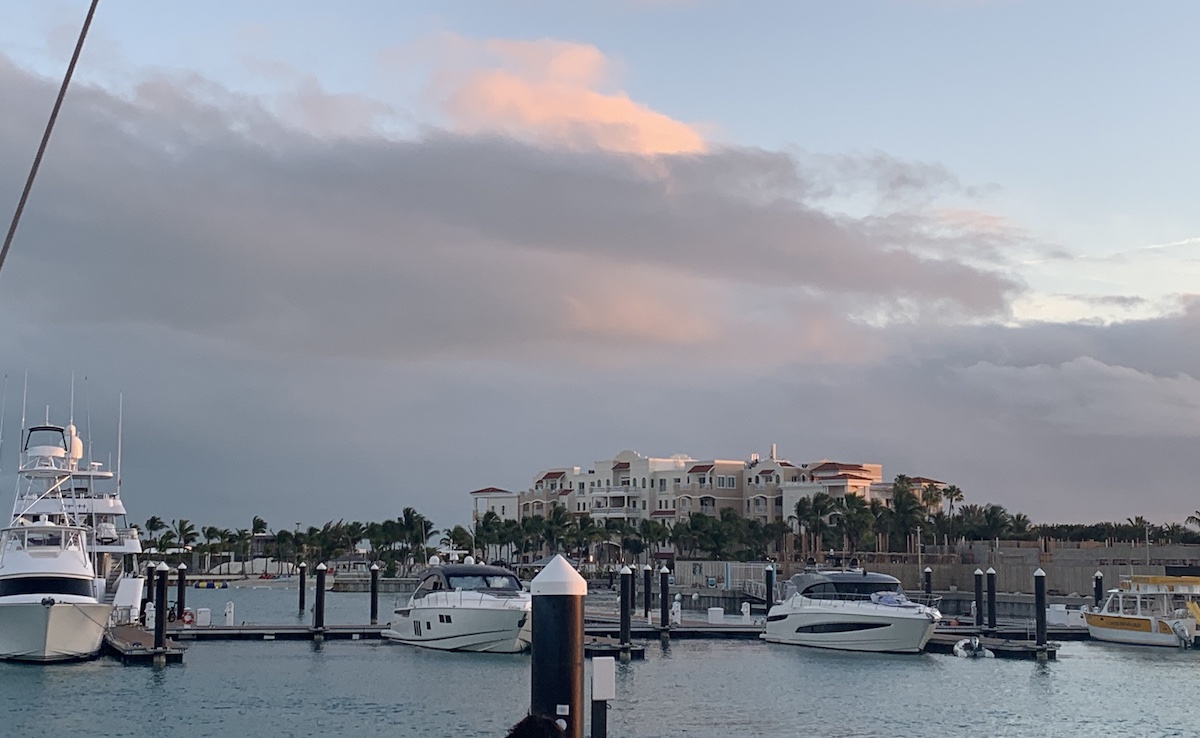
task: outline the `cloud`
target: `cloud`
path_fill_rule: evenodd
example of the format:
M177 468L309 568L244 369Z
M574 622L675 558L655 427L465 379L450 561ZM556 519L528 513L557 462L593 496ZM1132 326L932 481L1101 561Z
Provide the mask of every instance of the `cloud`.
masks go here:
M412 503L443 524L464 521L469 488L524 486L537 467L590 460L629 446L652 454L735 457L779 444L794 459L840 458L884 463L886 474L913 473L955 481L976 501L994 501L1043 519L1174 515L1193 504L1200 302L1183 297L1174 314L1102 325L1040 323L999 325L1022 286L1007 270L1009 252L1027 237L1016 224L990 217L957 178L942 168L873 154L825 167L801 153L726 146L648 158L639 151L564 144L553 136L429 129L403 140L373 131L371 100L346 98L352 113L327 125L295 125L259 99L234 94L202 78L157 75L122 96L80 84L70 96L0 283L0 338L9 368L23 367L64 396L72 365L110 393L126 388L126 481L135 517L157 514L231 525L262 513L277 527L335 519L380 519ZM54 85L0 60L0 171L23 171L45 120L27 101L53 98ZM598 65L584 56L552 74L606 95ZM552 50L508 62L527 79L562 56ZM857 216L836 207L834 200L858 197L867 204ZM0 200L14 202L20 182L4 178ZM1128 490L1145 488L1146 468L1154 471L1155 486L1131 501Z
M468 134L499 133L538 144L579 149L595 149L639 155L698 153L708 148L699 130L633 100L620 88L610 60L595 46L547 39L524 41L500 39L477 41L457 36L444 36L439 54L445 54L447 47L453 49L453 64L447 59L435 76L435 84L429 95L437 100L452 129Z
M138 86L130 100L87 86L72 90L72 110L61 121L10 269L36 272L67 262L75 266L62 288L87 292L96 281L108 286L90 296L87 323L138 322L286 353L392 358L509 357L553 345L582 360L671 361L679 348L754 364L763 341L774 341L773 355L785 358L865 356L856 326L1002 315L1017 284L1004 274L945 256L920 254L923 222L914 214L882 236L872 221L822 211L802 164L786 154L724 147L701 154L661 157L655 167L645 167L640 157L541 147L507 138L440 132L400 141L374 136L315 138L286 124L254 102L199 79L158 76ZM9 65L0 67L4 106L17 112L0 132L0 157L14 167L42 120L17 102L49 86ZM17 313L41 291L34 283L5 279ZM567 68L553 75L586 79L589 65L548 54ZM41 319L78 320L67 306L38 307Z

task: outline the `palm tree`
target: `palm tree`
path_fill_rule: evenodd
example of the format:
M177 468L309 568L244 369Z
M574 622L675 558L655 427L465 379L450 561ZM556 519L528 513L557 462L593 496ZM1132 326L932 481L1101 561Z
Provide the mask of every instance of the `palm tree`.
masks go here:
M165 530L167 526L159 516L150 516L144 525L144 529L147 534L146 542L148 548L152 547L158 549L162 548L155 534L159 531Z
M927 483L920 491L920 498L922 503L930 513L940 508L943 500L943 494L941 489L932 483Z
M871 511L866 501L861 497L855 494L847 494L837 500L834 511L830 514L838 530L842 535L845 548L851 552L858 551L862 536L870 529L872 521Z
M1185 521L1185 525L1192 525L1200 528L1200 510L1196 510L1194 514L1188 516L1188 517Z
M894 486L892 493L892 514L891 519L892 529L899 536L907 540L921 524L927 520L927 509L910 486Z
M956 503L961 503L964 499L964 495L961 489L954 485L948 485L942 492L943 499L948 502L949 508L949 513L950 517L954 517L954 507Z
M873 518L872 529L875 536L875 544L876 552L887 550L890 542L888 536L891 529L892 509L879 499L871 499L868 504L868 510Z

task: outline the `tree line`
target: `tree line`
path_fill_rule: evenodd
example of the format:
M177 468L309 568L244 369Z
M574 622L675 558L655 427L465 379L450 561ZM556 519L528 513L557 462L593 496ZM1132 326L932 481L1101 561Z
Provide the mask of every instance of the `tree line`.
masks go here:
M211 569L212 561L241 563L244 573L255 535L272 533L264 554L277 560L314 565L355 551L361 540L369 544L368 557L383 563L388 574L408 572L439 548L471 552L480 558L512 562L555 552L605 562L647 560L652 552L670 550L680 559L759 560L780 555L793 535L793 549L800 558L831 550L854 552L912 552L920 545L999 539L1012 540L1120 541L1200 544L1200 509L1181 523L1154 524L1140 516L1125 521L1088 524L1032 524L1028 516L995 504L964 504L965 494L958 486L919 485L903 474L893 481L890 504L853 495L837 497L821 492L799 500L785 521L763 522L741 516L732 508L721 509L716 517L697 513L670 525L649 518L634 522L574 515L557 505L546 514L506 520L489 511L470 530L459 524L439 531L428 517L407 506L397 518L374 522L329 521L322 526L270 531L266 520L255 515L248 528L197 527L184 518L167 522L152 516L141 530L145 546L167 555L193 552L202 556L205 570Z

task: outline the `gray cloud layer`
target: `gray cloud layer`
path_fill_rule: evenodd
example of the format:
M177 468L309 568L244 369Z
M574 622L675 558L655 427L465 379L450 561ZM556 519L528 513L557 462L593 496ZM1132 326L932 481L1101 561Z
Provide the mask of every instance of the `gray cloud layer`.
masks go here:
M73 89L0 285L0 335L10 376L29 366L41 400L63 408L69 371L92 375L97 393L127 392L126 492L137 517L159 514L231 525L260 513L277 526L336 518L383 518L412 503L446 524L464 520L467 490L485 485L521 486L542 466L585 462L629 446L651 454L742 455L776 442L795 459L834 457L885 463L886 472L923 474L958 482L974 501L995 500L1045 518L1182 514L1192 503L1183 486L1200 471L1180 453L1196 440L1197 313L1113 326L1045 325L1015 328L958 324L1005 316L1019 283L1000 268L1004 238L941 225L924 212L944 189L964 189L941 167L905 164L880 154L823 166L783 153L728 148L702 155L640 159L602 153L552 151L503 139L430 132L416 140L315 137L200 79L156 79L129 101L85 86ZM14 202L55 88L0 59L0 202ZM857 219L822 206L831 193L863 183L879 205L873 216ZM1156 493L1125 497L1143 464L1153 464Z

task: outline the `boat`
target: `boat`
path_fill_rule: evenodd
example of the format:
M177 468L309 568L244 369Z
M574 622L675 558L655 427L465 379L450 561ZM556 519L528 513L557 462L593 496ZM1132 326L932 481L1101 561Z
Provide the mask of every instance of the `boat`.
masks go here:
M396 609L382 637L391 641L440 650L498 653L518 653L528 650L531 640L531 595L512 572L502 567L477 564L468 556L462 564L444 564L435 556L405 605Z
M1200 576L1171 576L1131 575L1120 582L1118 588L1109 590L1105 601L1098 608L1083 613L1090 637L1097 640L1125 644L1191 648L1195 641L1200 614Z
M102 492L96 485L114 479L114 474L98 462L83 460L83 444L74 425L59 426L48 423L24 429L18 470L19 482L11 522L0 531L0 659L31 661L67 661L98 656L105 631L113 622L129 622L137 618L143 587L137 559L141 549L136 530L124 525L125 511L117 490Z
M821 570L811 569L790 578L784 600L770 608L762 638L766 642L832 649L888 653L918 653L924 649L941 617L934 597L926 604L910 599L895 577L860 569L838 570Z

